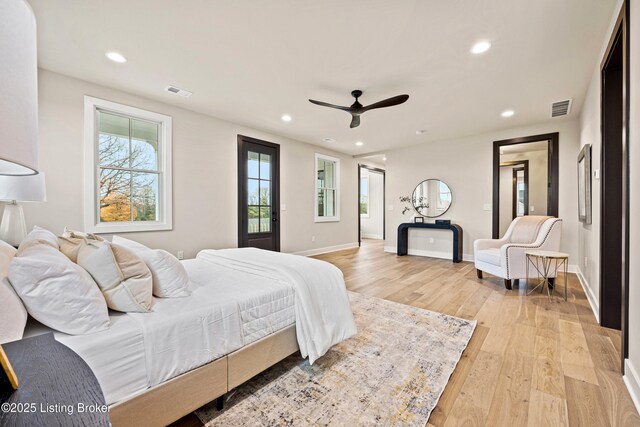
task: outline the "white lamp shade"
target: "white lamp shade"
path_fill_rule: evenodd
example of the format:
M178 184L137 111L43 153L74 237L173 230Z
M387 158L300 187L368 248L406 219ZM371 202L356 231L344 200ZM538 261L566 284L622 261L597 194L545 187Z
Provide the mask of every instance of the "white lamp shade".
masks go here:
M37 70L36 23L32 8L23 0L0 0L0 7L0 175L29 175L37 172L38 112L37 93Z
M30 202L42 202L46 201L45 175L42 172L35 175L21 176L4 176L0 175L0 200L5 201Z

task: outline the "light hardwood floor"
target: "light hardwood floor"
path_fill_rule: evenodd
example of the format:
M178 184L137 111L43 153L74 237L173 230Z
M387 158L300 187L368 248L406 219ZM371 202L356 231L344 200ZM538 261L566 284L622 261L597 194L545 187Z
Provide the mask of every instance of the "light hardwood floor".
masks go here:
M382 242L365 240L361 248L330 253L316 257L337 265L344 273L348 290L478 321L476 330L428 423L428 427L469 426L640 426L640 420L620 374L620 332L599 327L575 275L569 274L569 302L557 299L549 303L546 294L525 296L523 282L512 291L505 290L501 280L485 274L485 280L477 279L473 264L465 262L454 264L447 260L411 256L401 257L383 252ZM176 422L181 427L201 425L193 415Z

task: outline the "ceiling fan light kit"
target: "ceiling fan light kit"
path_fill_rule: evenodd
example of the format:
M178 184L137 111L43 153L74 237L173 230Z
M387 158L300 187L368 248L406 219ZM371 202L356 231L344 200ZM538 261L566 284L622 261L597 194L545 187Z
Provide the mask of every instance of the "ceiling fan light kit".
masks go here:
M367 111L374 109L390 107L404 103L409 99L409 95L404 94L389 98L367 106L363 106L358 100L362 95L362 90L352 90L351 95L355 98L355 102L350 107L346 107L315 100L309 99L310 102L314 104L326 107L333 108L348 112L353 117L349 128L354 128L360 126L360 116Z

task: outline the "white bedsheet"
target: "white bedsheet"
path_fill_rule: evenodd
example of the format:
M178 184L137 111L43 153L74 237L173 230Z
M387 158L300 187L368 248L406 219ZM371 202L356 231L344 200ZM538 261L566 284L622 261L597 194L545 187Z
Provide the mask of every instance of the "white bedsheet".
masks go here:
M332 264L311 258L250 248L240 249L208 250L201 251L197 256L196 260L204 260L239 273L254 275L262 280L274 280L292 286L295 290L295 310L297 339L303 358L308 356L311 364L328 351L330 347L356 334L355 323L349 302L342 272Z
M54 331L55 338L73 350L85 360L97 377L109 405L128 398L164 381L207 363L279 330L295 323L294 304L294 289L289 285L277 280L257 280L254 275L236 272L204 261L187 260L182 262L190 276L192 295L184 298L155 298L151 313L126 313L110 312L111 325L108 330L94 334L73 336ZM31 320L25 336L37 335L51 330Z

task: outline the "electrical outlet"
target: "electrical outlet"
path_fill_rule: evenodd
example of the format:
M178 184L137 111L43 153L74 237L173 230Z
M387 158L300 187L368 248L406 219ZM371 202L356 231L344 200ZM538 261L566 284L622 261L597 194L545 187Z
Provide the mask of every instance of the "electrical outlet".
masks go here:
M287 209L286 204L281 204L281 211L286 211Z
M183 260L184 258L184 250L183 252L182 250L177 252L177 257L179 260Z
M429 243L434 243L434 241L435 241L433 237L430 237L429 239Z
M394 210L394 206L392 205L388 205L388 209L389 211L393 211Z
M534 212L535 210L535 208L532 204L530 207L530 212Z
M492 206L490 205L492 204L484 204L483 206L483 210L486 211L491 211Z
M315 236L314 234L311 238L311 241L314 242L315 242L316 237Z
M588 257L585 256L584 259L584 266L587 267L588 265Z

